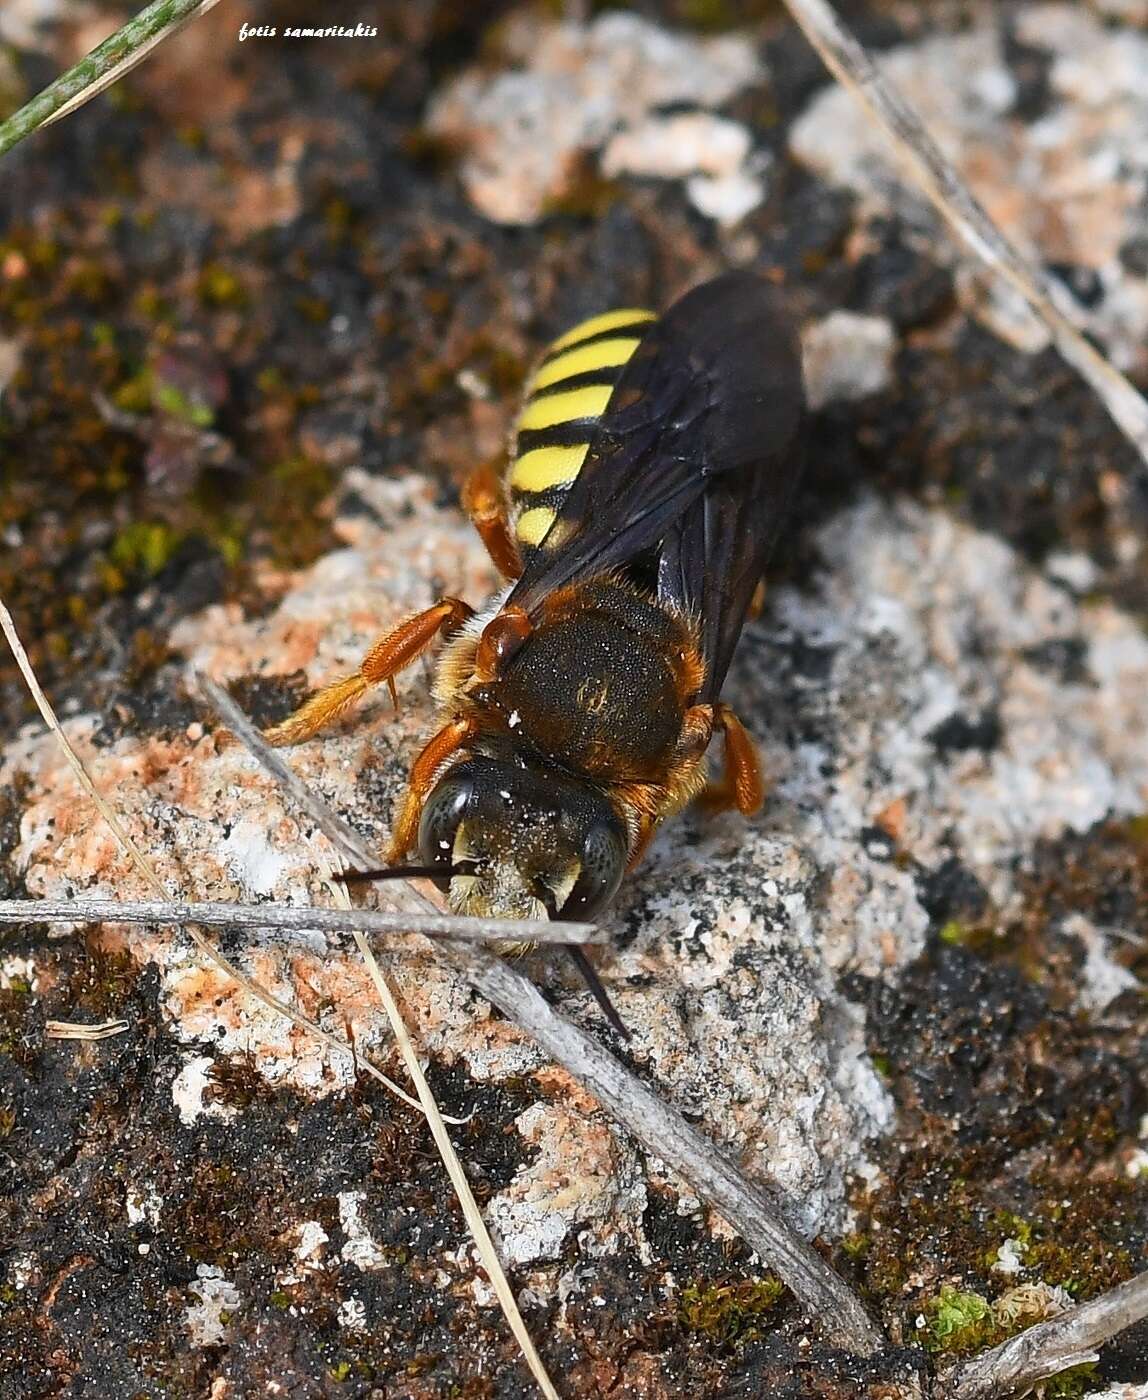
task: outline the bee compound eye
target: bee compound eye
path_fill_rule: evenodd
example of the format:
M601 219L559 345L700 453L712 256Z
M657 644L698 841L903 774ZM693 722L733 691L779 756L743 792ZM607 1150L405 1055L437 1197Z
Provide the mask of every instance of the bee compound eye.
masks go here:
M458 828L474 794L474 782L466 777L448 775L432 791L424 805L419 827L418 842L421 859L429 865L441 866L446 873L452 865L454 844Z
M609 903L619 887L625 869L626 845L617 827L598 822L588 830L583 842L580 874L560 912L563 918L580 919L592 916Z

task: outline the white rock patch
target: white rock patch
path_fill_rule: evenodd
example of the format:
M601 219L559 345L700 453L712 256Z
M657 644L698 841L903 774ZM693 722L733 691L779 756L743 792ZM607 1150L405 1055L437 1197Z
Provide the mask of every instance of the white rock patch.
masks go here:
M714 108L763 76L753 43L737 35L709 39L673 34L629 13L609 13L586 25L545 23L524 15L507 25L504 46L516 71L467 73L451 81L430 107L428 130L464 147L462 178L470 199L486 217L504 224L528 224L540 218L548 202L562 195L576 172L578 157L605 148L604 174L634 173L665 178L689 178L688 194L700 211L724 223L734 223L765 197L759 171L748 161L749 135L744 128L702 112L656 117L655 110L675 103Z
M359 1190L341 1191L337 1197L340 1223L347 1238L341 1250L341 1258L364 1271L386 1268L390 1262L385 1253L372 1237L363 1216L365 1193Z
M190 1126L203 1116L217 1117L225 1121L235 1117L235 1109L225 1104L214 1102L204 1102L204 1092L211 1086L210 1071L215 1062L214 1057L209 1055L199 1055L189 1059L172 1083L172 1099L184 1126Z
M1074 308L1123 371L1148 372L1148 279L1132 274L1120 263L1120 247L1131 237L1148 231L1148 35L1110 29L1086 5L1032 4L1018 12L1018 38L1052 55L1050 109L1032 123L1012 114L1016 85L1004 59L998 18L987 14L959 35L935 35L877 58L883 76L906 98L998 225L1037 262L1073 265L1096 272L1101 294L1095 305ZM899 213L932 257L954 259L954 241L905 173L879 127L858 112L854 98L836 84L821 90L789 130L792 154L827 180L857 190L867 213ZM1048 345L1048 335L1008 285L985 277L965 255L956 282L964 305L1004 339L1031 353Z
M188 1285L188 1291L198 1300L186 1307L184 1320L192 1346L200 1347L214 1346L223 1342L226 1335L227 1315L235 1312L241 1304L241 1296L234 1284L226 1278L217 1266L201 1264L197 1266L197 1280Z
M838 310L802 329L803 364L808 400L811 408L817 410L834 401L858 400L883 390L890 382L896 339L892 325L884 318Z

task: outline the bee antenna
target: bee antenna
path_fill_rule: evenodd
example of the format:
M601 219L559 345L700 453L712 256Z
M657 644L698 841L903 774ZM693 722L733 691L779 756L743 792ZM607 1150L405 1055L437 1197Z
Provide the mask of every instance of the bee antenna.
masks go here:
M451 869L438 866L412 864L395 866L369 870L352 870L338 873L333 877L342 883L348 884L363 883L375 880L421 878L441 878L446 874L454 873Z
M628 1042L633 1038L610 999L584 949L578 944L566 944L565 947L611 1027L624 1040Z

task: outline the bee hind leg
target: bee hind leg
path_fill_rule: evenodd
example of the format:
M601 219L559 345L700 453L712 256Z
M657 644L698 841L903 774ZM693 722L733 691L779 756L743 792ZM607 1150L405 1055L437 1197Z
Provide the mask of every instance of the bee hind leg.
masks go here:
M329 685L315 694L287 719L264 732L264 738L274 746L287 746L305 741L345 712L372 686L386 682L397 707L394 677L421 654L439 634L447 637L473 616L473 609L457 598L446 597L432 607L406 620L371 648L355 673Z
M510 527L505 498L499 479L489 464L480 464L470 472L462 490L462 504L480 536L495 566L507 580L517 579L522 571L522 561Z
M757 752L752 739L733 710L726 704L719 702L714 707L714 725L722 729L724 737L724 768L720 779L707 785L699 799L702 805L712 810L723 810L734 806L745 816L753 815L761 808L765 795L765 785Z

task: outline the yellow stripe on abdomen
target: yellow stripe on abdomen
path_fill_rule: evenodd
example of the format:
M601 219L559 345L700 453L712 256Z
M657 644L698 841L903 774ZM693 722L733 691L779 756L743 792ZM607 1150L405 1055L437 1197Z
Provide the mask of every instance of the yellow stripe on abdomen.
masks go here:
M577 345L546 362L530 382L528 390L531 394L579 374L605 369L622 368L641 341L630 337L616 337L583 345Z
M640 345L654 313L629 308L605 313L584 321L553 342L528 384L526 398L516 426L518 456L509 464L505 480L513 531L524 560L536 549L560 549L570 531L561 516L568 493L585 464L600 419L607 408L621 374Z
M536 507L525 511L518 517L515 533L519 542L531 547L539 546L556 519L557 512L551 507Z
M597 418L605 409L613 391L613 384L596 385L550 394L528 402L518 422L519 433L548 428L578 420Z
M589 446L587 442L571 446L543 447L528 451L515 461L509 479L511 489L516 492L539 493L557 486L567 486L574 481L585 459Z
M644 309L629 308L608 312L586 320L553 342L549 349L548 353L552 354L602 333L625 326L654 319L654 313Z

